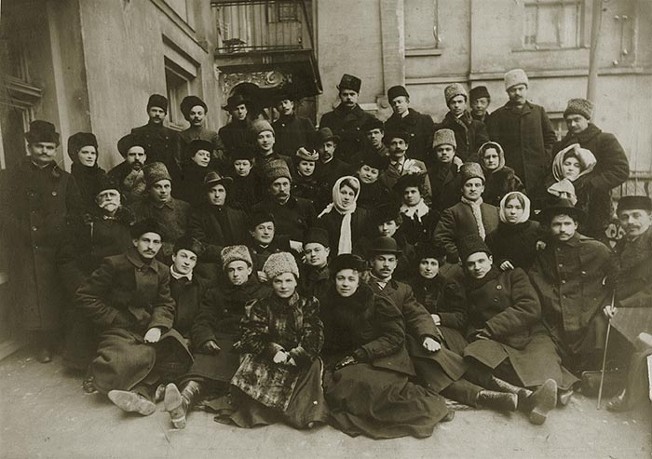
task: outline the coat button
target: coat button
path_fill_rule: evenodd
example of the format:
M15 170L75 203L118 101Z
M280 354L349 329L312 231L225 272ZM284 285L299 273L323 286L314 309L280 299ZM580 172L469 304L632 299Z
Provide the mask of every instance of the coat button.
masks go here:
M57 196L57 192L56 191L52 191L51 195L56 197Z
M39 229L35 226L32 226L31 229L32 231L36 231Z
M563 265L564 264L560 263L559 262L558 267L562 268L560 267L563 267Z
M502 288L502 286L501 285L497 285L496 288L497 290L501 290Z
M565 284L566 282L566 280L561 280L561 284Z

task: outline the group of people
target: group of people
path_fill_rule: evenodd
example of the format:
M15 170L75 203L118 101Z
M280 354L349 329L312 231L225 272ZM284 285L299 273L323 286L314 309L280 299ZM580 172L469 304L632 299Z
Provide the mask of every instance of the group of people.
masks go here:
M473 407L524 413L533 424L544 423L552 409L568 403L584 372L600 368L608 323L620 308L648 308L652 297L652 201L646 196L622 196L616 213L625 234L613 249L605 243L605 228L613 217L611 191L629 177L628 159L616 138L593 125L591 101L571 98L564 114L569 133L558 142L544 108L527 101L528 77L522 69L504 74L509 101L490 115L488 88L450 84L443 93L450 112L439 123L411 108L407 88L394 85L386 93L394 114L383 123L357 105L362 80L346 73L338 85L340 105L322 117L316 130L310 120L296 115L298 99L290 85L278 92L273 122L243 94L231 95L225 108L232 118L218 133L205 127L207 106L198 96L186 96L180 107L191 127L179 133L163 125L169 105L165 96L151 95L147 107L149 122L121 138L116 145L125 160L107 173L98 166L98 143L93 133L79 132L67 139L72 173L65 172L54 162L60 137L52 123L34 120L26 136L29 157L2 180L1 213L13 299L40 362L49 362L63 334L63 365L82 372L84 391L104 394L123 411L150 415L161 400L175 428L184 428L189 411L200 402L222 422L247 427L283 422L303 430L327 422L346 433L381 438L430 436L437 422L454 419L445 398ZM607 406L614 411L631 408L641 395L628 384ZM629 356L643 354L624 336L619 354L609 365L626 368Z

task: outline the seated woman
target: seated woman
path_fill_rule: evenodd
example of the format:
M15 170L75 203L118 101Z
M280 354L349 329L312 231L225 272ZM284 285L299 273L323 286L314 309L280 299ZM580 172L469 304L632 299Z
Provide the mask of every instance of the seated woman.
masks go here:
M488 204L498 206L502 198L508 193L514 191L525 192L525 187L521 180L515 173L513 169L505 165L504 151L498 143L490 141L484 143L479 149L478 153L480 165L484 171L486 180L485 185L485 190L483 194L483 200Z
M297 291L299 273L295 258L289 253L284 252L270 255L263 268L272 286L272 293L258 300L252 301L246 305L249 310L242 322L242 338L234 346L242 355L240 365L231 381L233 410L224 410L217 416L221 422L230 422L242 427L251 427L281 422L297 428L312 428L315 424L327 422L328 414L321 383L322 365L318 357L323 343L323 327L319 315L319 301L315 298L303 298Z
M212 170L211 163L211 158L214 145L206 140L196 139L187 144L184 154L184 161L181 167L181 173L180 178L173 189L175 197L189 203L194 207L198 206L204 203L205 199L205 194L203 188L204 180L207 174Z
M357 201L360 191L360 184L358 179L352 176L343 176L336 181L332 189L332 201L318 216L319 225L325 228L329 232L331 252L333 256L345 253L352 253L354 246L365 233L368 217L368 210L357 207Z
M181 429L185 427L187 414L199 399L213 398L225 392L239 365L239 354L233 350L233 345L240 337L240 322L245 316L247 302L268 296L271 290L268 286L257 282L256 277L252 275L252 260L247 248L242 245L224 247L221 253L222 264L226 277L225 282L207 291L200 304L200 310L192 326L191 335L194 357L194 363L186 375L179 379L178 386L172 382L166 386L164 404L174 426ZM210 400L206 405L211 406Z
M537 252L537 245L545 238L545 233L540 227L539 222L530 220L530 200L526 195L520 192L510 192L501 199L499 210L499 216L500 222L497 229L487 235L486 241L494 256L498 267L503 271L518 267L527 271L533 265Z
M478 237L473 235L461 240L460 247L462 263L466 275L465 286L469 311L469 322L466 336L470 343L463 352L472 370L466 373L482 380L477 383L485 387L494 386L494 390L513 393L518 396L520 409L527 411L530 422L534 424L544 423L550 410L554 409L557 404L567 404L572 394L571 386L578 380L561 365L561 358L554 343L547 332L541 320L541 306L537 294L526 273L520 268L502 272L493 266L493 260L489 247Z
M95 193L98 185L106 174L104 170L98 166L98 145L96 137L93 133L85 132L78 132L69 137L67 152L72 162L71 173L74 177L80 193L84 210L93 212L95 209Z
M394 188L395 193L400 197L401 203L399 210L403 218L403 232L410 244L415 244L418 242L427 242L432 240L433 232L439 218L439 214L428 206L423 198L425 190L424 185L424 179L428 176L425 174L407 174L399 178Z
M360 281L365 268L363 260L355 255L345 254L337 257L331 262L332 284L328 290L320 299L325 338L323 352L326 368L324 379L325 395L331 411L329 423L351 436L364 435L374 438L396 438L410 435L421 439L432 435L434 427L439 421L446 420L449 412L442 398L430 391L409 381L415 374L405 346L405 325L400 311L388 299L374 294L369 286Z

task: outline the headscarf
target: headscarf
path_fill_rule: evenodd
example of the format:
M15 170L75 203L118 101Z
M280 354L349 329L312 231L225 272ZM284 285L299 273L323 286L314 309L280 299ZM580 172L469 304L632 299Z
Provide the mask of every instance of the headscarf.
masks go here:
M565 179L563 175L563 168L562 168L564 160L569 156L573 156L577 158L580 164L581 170L579 175L575 180L584 175L591 173L596 164L597 160L591 151L587 149L581 148L579 144L575 143L565 148L556 154L552 166L552 170L555 180L559 182Z
M518 191L514 191L507 194L501 199L499 207L499 217L501 222L508 224L518 224L526 222L530 216L530 208L531 204L529 198L524 194ZM506 207L507 203L514 199L519 200L523 206L523 212L521 216L515 223L508 222L506 216Z
M338 243L338 250L337 254L352 253L352 242L351 221L352 215L355 211L357 207L357 202L360 192L360 183L358 179L352 176L343 176L336 181L332 190L332 201L320 214L318 218L330 212L334 209L343 216L340 231L340 237ZM353 189L354 193L354 197L353 202L345 206L342 201L341 187L345 185Z
M478 154L479 162L483 170L489 174L494 173L504 168L505 164L505 158L504 151L502 147L498 142L488 141L483 143L478 150ZM497 168L492 170L485 169L483 158L484 160L484 154L488 148L494 148L498 152L499 158L499 164Z

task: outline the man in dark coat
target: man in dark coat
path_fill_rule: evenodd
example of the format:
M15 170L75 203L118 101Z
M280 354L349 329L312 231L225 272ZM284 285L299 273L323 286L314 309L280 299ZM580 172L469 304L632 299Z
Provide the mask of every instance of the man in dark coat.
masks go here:
M535 208L540 208L540 202L542 198L537 198L537 193L542 194L543 182L549 171L552 158L551 152L556 139L556 135L544 108L540 106L527 101L528 77L522 69L515 69L505 73L505 87L510 99L504 106L493 112L488 122L488 130L490 139L500 144L504 149L506 165L513 168L524 183L529 197L535 204Z
M389 189L393 189L401 177L406 175L419 174L424 175L423 182L423 198L427 203L431 203L432 194L430 182L425 163L420 160L406 157L406 153L409 148L410 133L403 131L386 131L384 141L389 150L389 164L380 176L379 180Z
M384 127L386 132L404 131L410 135L407 141L409 147L406 153L406 157L424 161L430 148L432 137L435 130L435 125L432 119L429 115L423 114L409 107L410 103L410 96L404 86L392 86L387 92L388 101L392 107L393 113L385 123Z
M301 271L301 275L299 279L299 287L301 294L307 297L319 297L327 291L330 279L330 272L328 266L330 252L328 232L322 228L317 227L309 229L304 240L303 249L305 260L300 267Z
M55 160L60 137L52 123L40 120L31 121L29 131L25 134L29 155L22 164L7 172L0 183L0 233L11 267L10 296L20 319L19 324L30 333L30 340L34 342L37 359L41 362L50 362L57 334L62 324L62 315L65 298L56 263L57 253L63 243L68 224L80 217L82 206L80 195L74 177L58 167Z
M608 302L609 290L605 283L605 278L615 266L611 251L603 244L577 232L578 223L583 214L581 210L573 207L569 201L563 199L542 211L542 219L549 230L549 238L545 249L539 252L535 261L529 272L530 277L541 301L543 319L563 358L565 366L577 373L587 370L599 369L603 351L606 329L606 322L602 314L602 307Z
M133 134L127 134L119 140L117 144L118 150L125 160L116 166L108 172L108 176L116 183L121 194L125 200L125 204L138 201L142 196L145 189L144 174L142 169L147 160L147 154L145 148L145 140Z
M276 108L279 113L279 118L272 125L276 135L276 146L277 150L289 156L294 156L300 147L309 147L312 141L312 136L315 130L313 123L307 118L298 116L296 113L297 104L299 103L299 97L294 87L290 85L283 88L276 99Z
M359 163L365 156L377 156L383 159L387 158L389 155L389 151L383 140L384 138L385 130L383 122L373 116L360 128L364 136L362 150L355 155L353 163L355 165Z
M551 410L558 404L567 404L572 394L571 386L578 381L562 365L554 344L541 322L541 307L536 292L524 271L518 268L504 272L493 266L493 259L487 245L475 234L461 240L460 253L465 274L465 287L469 309L467 339L470 344L464 349L464 356L471 369L468 375L480 379L485 387L493 387L497 390L517 394L519 408L526 410L531 424L542 424Z
M483 122L486 126L490 114L487 110L491 101L490 95L486 86L478 86L471 89L469 93L471 113L473 119Z
M340 138L338 150L338 155L341 160L350 163L353 155L361 150L362 140L361 127L374 116L367 113L357 104L361 86L361 80L353 75L344 74L338 86L340 104L332 111L324 114L319 123L319 128L330 128L334 134Z
M180 139L178 133L164 125L164 121L168 111L168 102L167 98L159 94L152 94L149 99L147 105L147 112L149 119L148 124L134 128L130 132L143 139L145 150L148 155L148 162L163 162L175 179L180 171L181 157Z
M611 190L625 182L629 175L629 162L622 146L614 135L602 131L591 122L593 107L592 103L585 99L570 99L564 113L564 117L568 128L568 133L555 147L553 153L557 153L563 149L573 144L579 144L581 148L591 150L597 161L593 170L583 182L583 187L588 188L582 190L583 194L590 196L590 201L588 205L588 213L591 218L586 223L584 231L586 235L604 241L605 237L605 230L611 218L612 213Z
M456 143L456 153L459 158L466 162L471 161L478 162L478 150L480 146L489 140L486 127L483 122L477 120L472 117L468 110L468 96L463 86L457 82L446 87L444 91L445 98L449 111L436 128L441 129L445 128L450 129L455 133Z
M217 166L222 168L226 165L224 155L224 148L217 132L206 127L206 119L208 108L205 102L197 96L192 95L184 97L180 105L181 112L190 125L187 129L179 133L180 141L180 151L182 156L192 141L196 140L200 140L208 142L212 145L211 156L215 161ZM179 167L182 167L185 158L180 157Z
M332 199L332 189L336 181L340 178L344 176L353 174L354 170L353 165L340 159L339 149L340 147L340 137L334 134L329 127L319 129L314 135L314 145L319 154L319 160L316 164L315 174L317 179L325 184L320 190L320 194L314 205L321 211Z
M456 155L457 144L454 132L449 129L439 129L434 133L432 146L433 150L432 157L425 162L432 191L432 209L441 214L444 210L455 205L459 202L461 195L461 187L459 171L462 162Z
M252 145L250 129L250 117L249 113L250 107L250 101L241 95L237 94L227 98L227 104L221 108L228 111L231 116L231 121L224 126L219 131L219 136L223 144L226 151L227 159L231 159L235 152L247 147L248 145Z
M153 391L158 383L182 374L192 364L192 358L182 336L172 328L175 314L175 304L170 294L170 269L155 259L162 244L160 227L156 221L148 219L135 224L131 231L133 247L120 255L105 258L102 264L77 291L77 305L97 328L100 334L99 345L91 367L95 387L102 393L107 393L110 400L124 411L150 415L157 409L152 401Z

